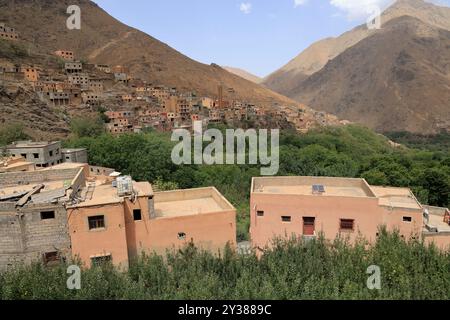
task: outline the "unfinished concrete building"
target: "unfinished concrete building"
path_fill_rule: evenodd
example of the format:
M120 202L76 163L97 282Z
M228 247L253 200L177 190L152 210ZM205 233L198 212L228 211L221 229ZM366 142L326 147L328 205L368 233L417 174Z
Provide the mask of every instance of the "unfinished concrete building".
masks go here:
M82 63L80 62L66 62L65 65L65 70L67 74L81 73L83 69Z
M62 159L64 163L88 163L88 158L87 149L83 148L71 148L67 149L62 149Z
M70 104L70 94L67 92L61 91L63 92L49 92L48 97L49 101L55 106L66 106Z
M19 41L19 35L14 28L9 27L4 23L0 23L0 39L17 41L18 39Z
M0 174L0 269L12 267L20 263L29 263L33 261L42 261L46 263L63 260L70 257L71 248L65 204L73 201L74 196L85 183L84 168L76 167L63 169L46 169L32 172L6 173Z
M61 50L59 50L54 52L55 55L69 62L73 62L75 57L73 51Z
M15 157L23 157L28 161L33 163L39 168L44 168L62 163L61 146L61 142L57 141L51 142L41 142L23 141L19 141L12 144L6 147L6 151L10 154Z

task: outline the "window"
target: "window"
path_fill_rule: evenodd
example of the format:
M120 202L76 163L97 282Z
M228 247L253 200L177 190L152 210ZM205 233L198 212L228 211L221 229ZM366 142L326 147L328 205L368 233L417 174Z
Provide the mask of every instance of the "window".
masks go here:
M39 159L39 154L38 153L34 153L33 155L34 159Z
M27 158L27 154L21 154L21 158L22 157L26 159Z
M412 217L406 216L403 217L403 222L412 222Z
M186 238L186 233L182 232L181 232L179 233L178 234L178 240L185 240Z
M291 222L292 220L291 216L283 216L281 217L282 221L283 222Z
M105 228L105 219L103 215L101 216L97 216L89 217L88 220L89 226L89 230L100 229Z
M264 215L264 211L257 211L257 216L259 217L263 217Z
M41 219L42 220L46 220L55 219L55 212L53 211L45 211L40 213Z
M49 156L52 157L53 155L53 151L49 151Z
M93 266L100 266L108 263L112 261L112 256L110 255L107 255L103 256L95 257L91 258L91 262Z
M134 221L141 221L142 219L142 214L141 209L137 209L133 210L133 213Z
M58 252L46 252L48 253L44 253L43 258L44 263L46 264L54 262L58 262L59 260L59 256Z
M354 220L350 219L341 219L340 222L340 229L343 231L353 231L354 229Z

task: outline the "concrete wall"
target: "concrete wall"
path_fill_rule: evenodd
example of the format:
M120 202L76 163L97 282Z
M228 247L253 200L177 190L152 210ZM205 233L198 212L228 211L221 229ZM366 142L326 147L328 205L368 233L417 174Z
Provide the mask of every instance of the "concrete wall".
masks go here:
M6 173L0 174L0 188L3 187L24 184L42 183L47 181L66 180L72 181L72 179L76 176L80 169L78 168L73 168L69 169L45 170L30 172Z
M68 163L87 163L88 159L87 150L81 150L71 151L63 150L62 153L62 158L63 162Z
M29 263L33 261L42 261L44 253L57 252L63 257L68 257L70 254L70 241L65 208L61 205L47 205L43 206L31 205L20 209L7 212L0 212L0 270L16 264L19 262ZM41 211L55 211L55 219L41 220Z

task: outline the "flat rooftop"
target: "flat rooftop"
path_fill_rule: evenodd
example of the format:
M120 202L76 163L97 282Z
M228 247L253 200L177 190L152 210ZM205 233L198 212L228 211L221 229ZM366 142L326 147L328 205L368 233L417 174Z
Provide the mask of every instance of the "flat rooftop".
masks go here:
M113 183L108 180L100 180L98 179L93 182L93 186L95 182L95 187L91 187L92 195L87 195L89 188L89 184L82 190L80 198L83 200L79 203L70 207L90 207L94 206L121 203L124 201L124 197L118 196L118 189L111 184ZM153 196L153 191L151 185L147 182L133 182L133 188L138 197L147 196Z
M414 209L421 209L423 208L409 188L405 188L383 187L375 186L371 186L372 189L379 200L379 205L397 208Z
M80 168L80 169L85 167L88 165L85 163L74 163L67 162L59 164L47 168L43 168L38 171L51 171L69 169L76 169Z
M375 195L368 184L364 179L341 178L327 177L264 177L262 178L254 178L252 192L255 193L280 194L301 195L341 196L342 197L370 197L374 199ZM314 193L314 186L320 186L324 192Z
M211 187L212 188L206 188L182 190L155 193L155 208L156 216L160 218L180 217L222 212L229 211L234 211L235 209L216 189Z
M83 152L87 150L86 148L65 148L60 151L63 153L68 153L79 152Z
M438 232L439 233L446 232L450 232L450 225L444 222L444 216L437 215L433 214L430 214L429 217L429 222L428 224L429 226L437 228Z
M55 144L60 143L59 141L48 142L48 141L35 142L31 141L17 141L19 142L15 142L10 145L7 146L8 149L15 148L39 148L44 147Z

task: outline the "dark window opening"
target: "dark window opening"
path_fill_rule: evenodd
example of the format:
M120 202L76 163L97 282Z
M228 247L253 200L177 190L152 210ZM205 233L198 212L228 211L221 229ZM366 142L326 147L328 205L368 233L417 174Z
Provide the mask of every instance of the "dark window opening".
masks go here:
M103 215L101 216L96 216L90 217L88 218L89 226L89 230L106 228L105 227L105 219Z
M141 221L142 219L142 214L141 209L137 209L133 210L133 213L134 221Z
M41 217L41 220L46 220L55 219L55 212L53 211L45 211L40 213Z
M178 239L181 240L186 240L186 233L182 232L181 232L179 233L178 234Z
M35 159L39 159L39 154L38 153L34 153L33 155Z
M291 222L292 220L291 216L282 216L282 222Z
M353 231L354 229L354 220L350 219L341 219L340 222L340 229L344 231Z
M412 217L404 216L403 219L404 222L412 222Z
M44 253L43 258L45 264L58 262L60 260L58 252L46 252L48 253Z
M264 215L264 211L257 211L257 216L259 217L263 217Z

